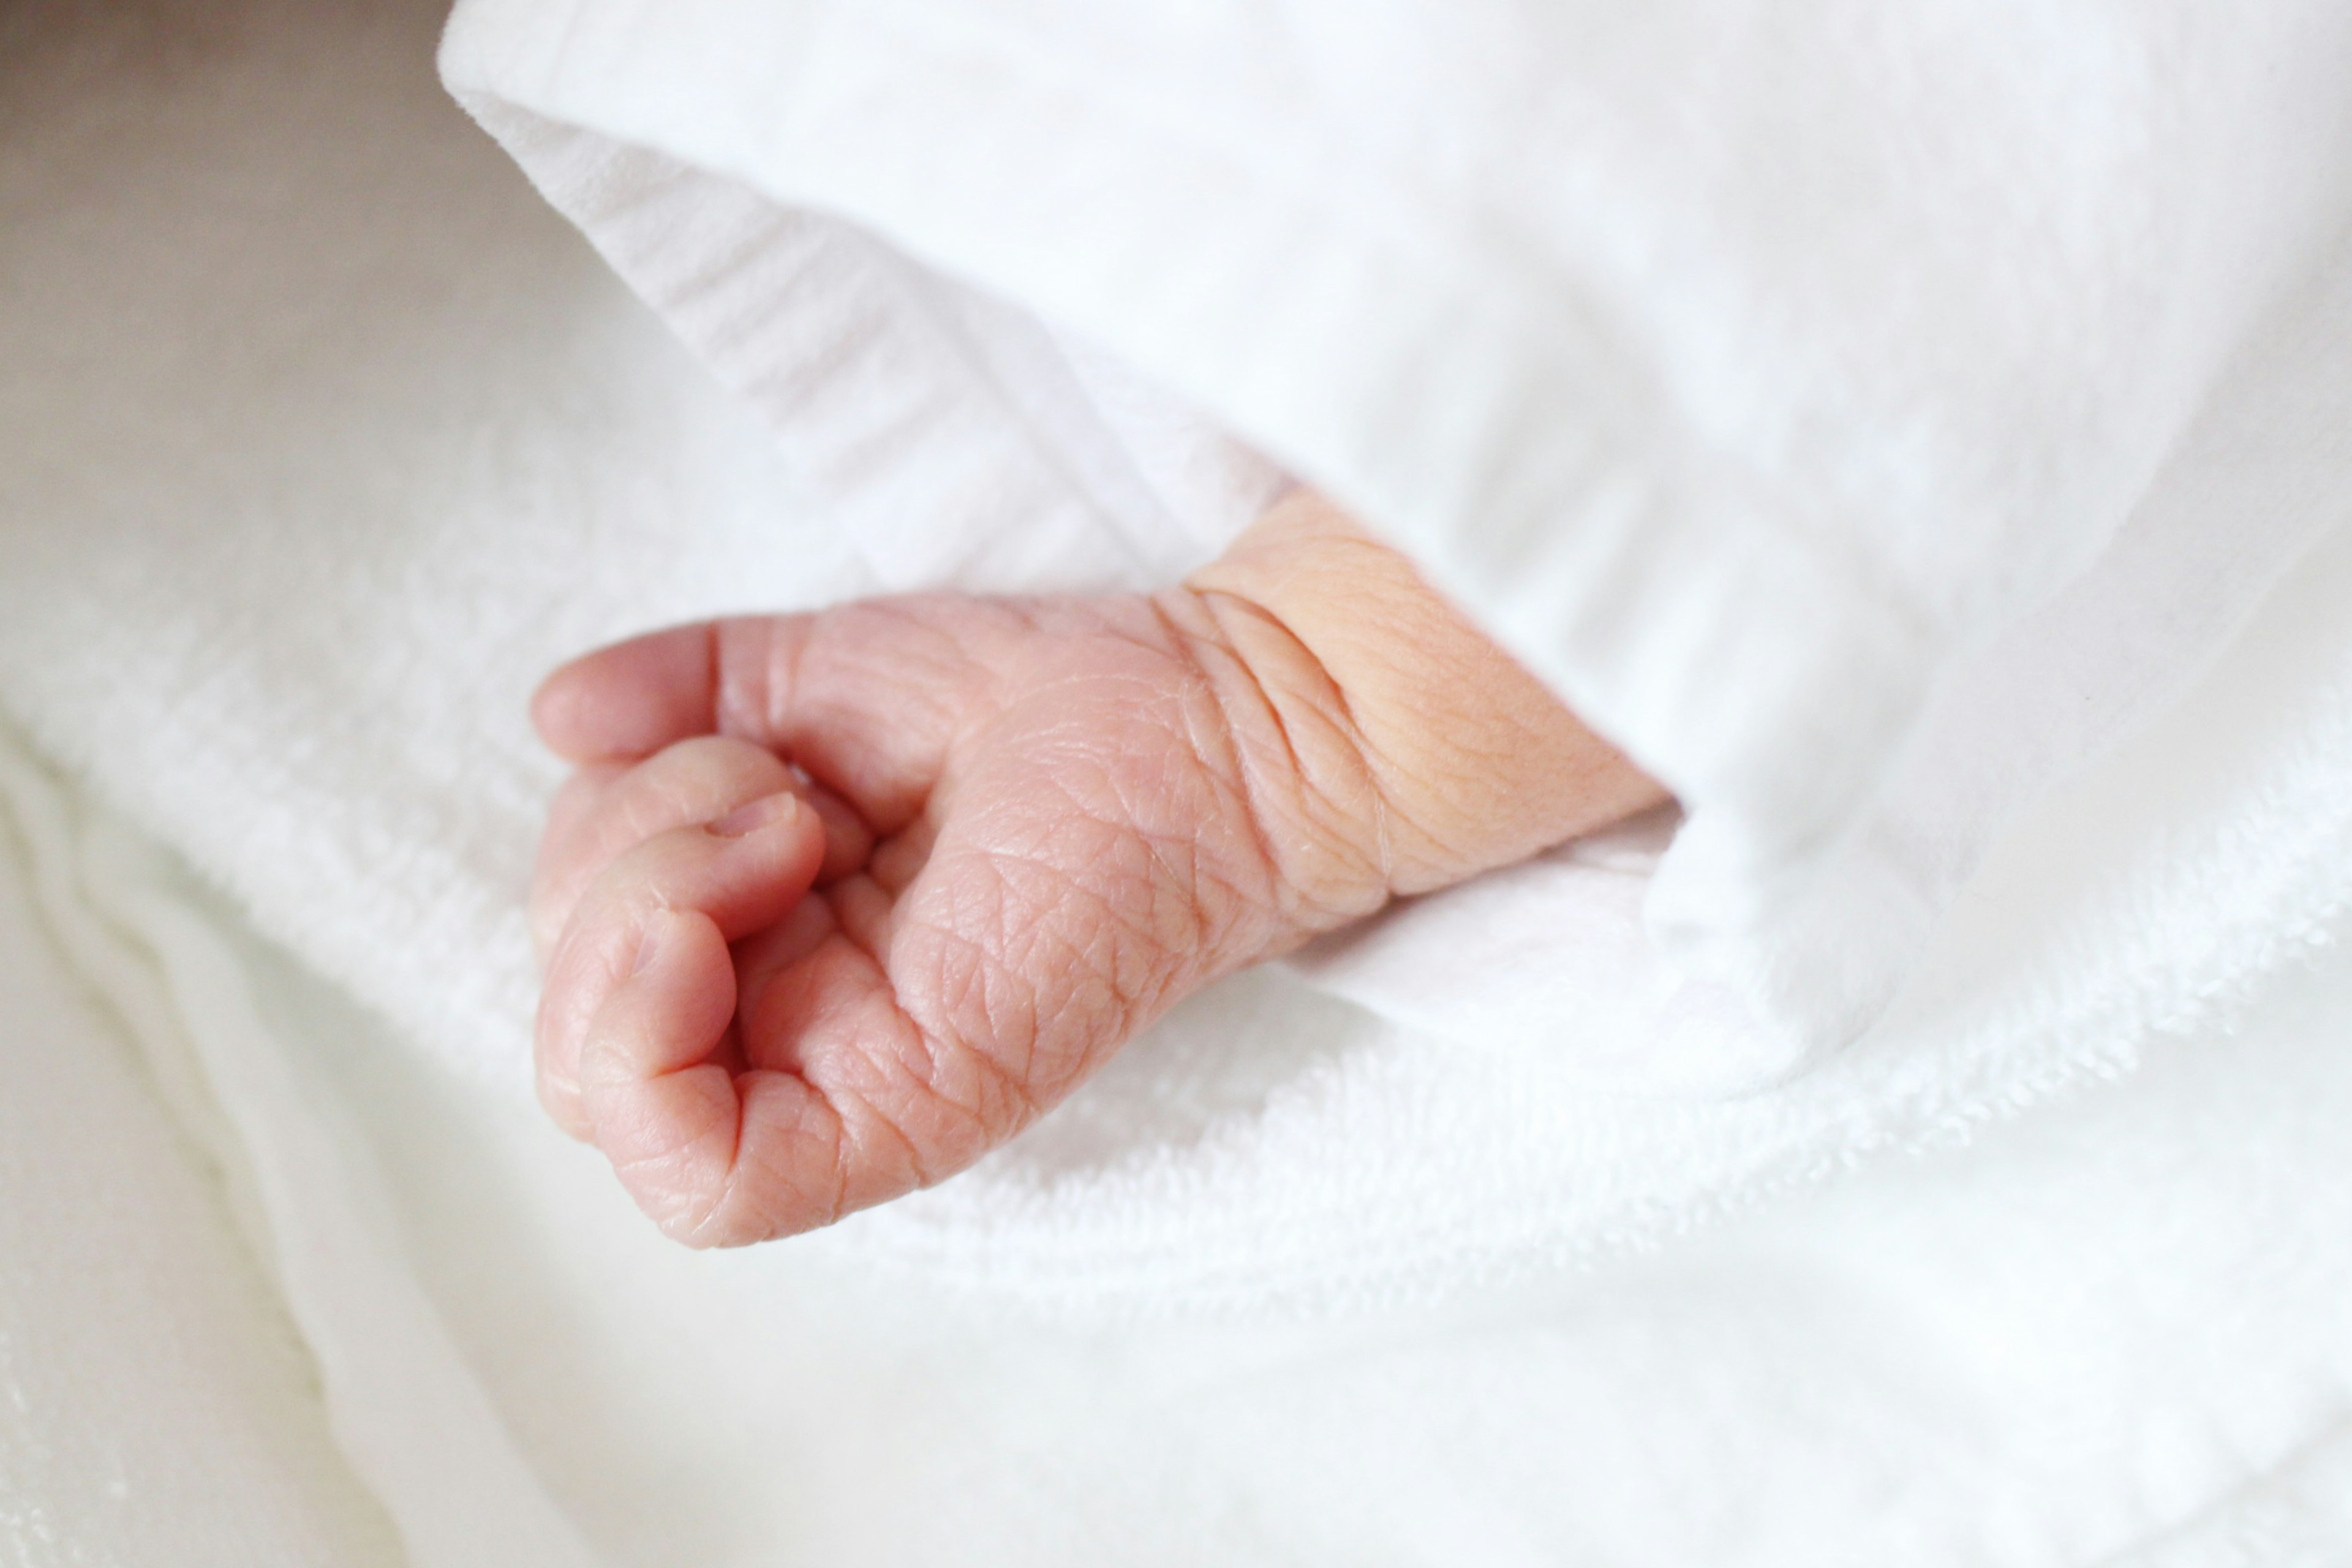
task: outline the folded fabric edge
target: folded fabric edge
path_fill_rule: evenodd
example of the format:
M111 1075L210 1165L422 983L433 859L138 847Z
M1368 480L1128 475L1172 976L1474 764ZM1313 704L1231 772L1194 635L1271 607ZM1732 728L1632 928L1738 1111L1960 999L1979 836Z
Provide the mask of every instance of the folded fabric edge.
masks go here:
M75 970L125 1025L175 1113L223 1170L239 1225L317 1363L330 1426L354 1475L386 1510L415 1568L588 1568L594 1559L529 1469L402 1258L356 1142L338 1133L282 1041L259 1014L242 960L190 896L163 851L115 819L79 806L0 721L0 808L23 826L43 915L65 938Z
M1633 429L1646 382L1589 311L1437 246L1342 226L1307 192L1126 117L1118 105L956 42L893 33L885 21L827 32L827 50L877 58L850 70L871 88L848 102L709 109L741 79L687 28L614 40L555 27L556 48L494 5L467 5L444 37L443 73L453 92L569 215L611 198L591 140L664 157L781 205L855 221L940 270L1032 307L1187 397L1385 531L1581 713L1677 792L1692 818L1661 868L1650 908L1654 934L1685 972L1734 986L1760 1006L1776 1058L1853 1038L1894 990L1889 972L1850 974L1859 992L1817 1010L1773 1011L1753 985L1827 852L1856 825L1901 747L1955 636L1832 553L1724 464ZM892 131L916 107L970 129L953 146ZM740 389L754 378L708 338L692 344ZM1091 212L1083 238L1068 231L1071 210ZM1334 305L1378 299L1376 319ZM1153 172L1112 184L1104 167ZM673 100L696 83L697 113ZM1736 692L1718 671L1747 671Z

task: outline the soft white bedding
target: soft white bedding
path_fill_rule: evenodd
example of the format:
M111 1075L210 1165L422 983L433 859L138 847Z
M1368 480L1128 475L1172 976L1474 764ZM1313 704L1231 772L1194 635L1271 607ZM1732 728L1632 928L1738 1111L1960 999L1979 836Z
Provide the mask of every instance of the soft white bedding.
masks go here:
M171 1009L160 985L139 986L137 967L114 967L102 982L68 962L53 923L73 869L61 854L62 815L41 812L13 741L0 735L0 1559L16 1568L170 1563L175 1568L252 1568L304 1563L388 1568L403 1558L389 1521L333 1447L309 1355L269 1278L268 1229L242 1236L200 1118L169 1113L124 1021L129 1015L168 1026ZM36 895L29 850L38 841L49 898Z
M1223 523L1073 484L1104 434L1041 416L1020 395L1039 377L990 324L1010 314L1082 334L1335 495L1394 541L1690 811L1647 897L1652 943L1730 1005L1584 1029L1672 1039L1733 1085L1862 1035L1907 976L2005 816L2172 699L2312 539L2345 519L2336 415L2352 393L2352 17L2331 0L2203 0L2158 8L2086 0L1989 8L1972 0L1808 0L1731 12L1707 0L463 0L443 47L451 89L795 455L824 508L919 582L957 581L976 559L1034 577L1033 551L1123 563L1119 544ZM1062 477L1012 472L1033 452L1058 460ZM1538 965L1481 974L1504 992Z
M0 470L0 697L41 742L238 899L262 926L453 1065L519 1079L532 978L516 906L551 767L523 732L521 703L538 671L593 639L687 614L801 603L945 574L1027 574L1050 556L1069 577L1132 582L1211 539L1134 531L1171 559L1097 547L1119 508L1069 500L1041 406L1014 420L952 376L865 453L875 495L850 519L824 511L754 418L723 395L547 213L429 79L433 7L257 4L199 31L109 54L104 25L25 79L5 203L7 276L46 307L0 319L0 426L25 459ZM2258 974L2341 897L2347 873L2340 730L2318 653L2263 707L2231 711L2248 739L2188 776L2179 841L2126 843L2011 930L1953 922L1888 1025L1829 1065L1766 1095L1709 1098L1757 1059L1737 1004L1660 964L1639 931L1643 845L1580 849L1406 910L1320 964L1254 974L1181 1013L1017 1147L961 1182L866 1218L823 1243L900 1260L947 1284L1124 1313L1440 1296L1474 1279L1541 1274L1833 1172L1877 1149L1929 1143L2132 1061L2151 1030ZM2269 497L2260 514L2310 526L2332 515L2325 418L2348 302L2324 288L2290 298L2247 362L2262 371L2180 449L2178 497ZM899 408L909 385L885 373L978 335L980 370L1062 355L1051 336L903 262L887 270L944 312L912 341L896 315L826 317L850 392L824 406L854 424ZM940 421L1018 484L924 462ZM1130 464L1130 498L1200 437L1163 408L1161 460ZM1245 470L1213 463L1192 491L1200 518L1248 486ZM1079 359L1097 388L1133 379Z
M82 976L109 996L168 996L232 1104L341 1438L422 1568L529 1565L1016 1564L1554 1563L2273 1565L2335 1563L2352 1544L2352 1265L2339 1241L2352 1217L2342 1126L2352 1111L2352 968L2341 945L2289 966L2219 1027L2162 1043L2127 1077L1937 1151L1877 1162L1828 1188L1547 1286L1475 1292L1446 1307L1152 1327L1042 1320L800 1246L705 1257L671 1247L614 1202L599 1162L549 1134L520 1099L434 1068L99 816L79 857L56 823L92 817L12 753L5 778L12 819L34 822L47 914L67 926L110 915L144 942ZM53 1403L0 1430L47 1445L49 1462L16 1497L64 1542L40 1568L112 1538L88 1507L147 1443L175 1457L285 1405L283 1387L232 1363L195 1410L173 1401L168 1367L86 1355L45 1370L71 1376L74 1417ZM244 1514L237 1563L371 1563L370 1550L300 1539L314 1452L265 1454L173 1526ZM102 1281L131 1249L108 1230L72 1233L29 1261L42 1289L68 1268ZM185 1329L134 1295L126 1345ZM135 1140L104 1177L149 1192ZM49 1140L88 1146L66 1100Z
M894 579L828 525L767 437L609 278L433 86L434 6L251 0L193 27L100 8L0 66L0 286L40 308L0 313L0 703L90 790L187 859L291 960L137 854L102 862L53 907L139 911L257 1173L285 1280L352 1459L423 1567L478 1563L2325 1563L2352 1551L2346 1120L2352 973L2298 962L2339 926L2352 868L2352 540L2329 538L2170 711L1998 840L1887 1022L1843 1058L1768 1094L1718 1100L1720 1056L1651 1051L1676 994L1641 942L1636 916L1660 824L1418 905L1307 965L1251 976L1184 1012L1019 1147L966 1180L813 1243L708 1259L667 1250L530 1110L519 1079L530 973L514 903L548 767L520 731L521 697L548 661L650 620L860 592ZM1072 479L1014 446L997 522L959 538L903 524L890 570L920 577L1045 568L1141 496L1197 520L1265 479L1115 366L862 241L998 367L1015 357L1061 390L1013 422L1104 417L1132 462ZM2182 502L2248 497L2304 526L2333 518L2326 420L2346 300L2292 289L2176 457ZM1397 952L1496 943L1494 973L1555 953L1543 984L1482 1016L1483 990L1401 986ZM1081 575L1149 574L1214 543L1172 522ZM108 1472L65 1447L30 1508L83 1509ZM195 1441L204 1420L163 1402L109 1426ZM1039 534L1027 501L1066 481L1097 498ZM902 521L970 477L919 469L897 497ZM44 1243L42 1274L120 1260L102 1230L82 1256ZM126 1365L117 1411L168 1372Z

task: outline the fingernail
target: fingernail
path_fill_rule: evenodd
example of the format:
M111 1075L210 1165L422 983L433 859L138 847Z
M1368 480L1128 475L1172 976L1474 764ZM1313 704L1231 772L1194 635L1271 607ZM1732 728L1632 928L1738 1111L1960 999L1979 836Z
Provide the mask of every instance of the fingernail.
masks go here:
M709 823L706 830L714 836L726 838L740 837L795 815L800 804L796 796L787 791L749 803Z

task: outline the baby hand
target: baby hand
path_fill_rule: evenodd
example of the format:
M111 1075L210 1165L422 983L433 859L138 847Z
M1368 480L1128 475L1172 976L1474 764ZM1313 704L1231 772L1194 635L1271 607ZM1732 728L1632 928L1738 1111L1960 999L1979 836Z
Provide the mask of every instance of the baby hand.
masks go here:
M1444 886L1629 815L1663 795L1386 551L1302 491L1182 588L1155 595L1010 601L934 595L673 629L599 651L551 676L533 710L547 742L581 766L551 814L531 910L548 965L536 1042L540 1094L559 1123L603 1149L638 1203L674 1237L697 1245L738 1244L804 1230L945 1177L1013 1135L1185 994L1408 894Z

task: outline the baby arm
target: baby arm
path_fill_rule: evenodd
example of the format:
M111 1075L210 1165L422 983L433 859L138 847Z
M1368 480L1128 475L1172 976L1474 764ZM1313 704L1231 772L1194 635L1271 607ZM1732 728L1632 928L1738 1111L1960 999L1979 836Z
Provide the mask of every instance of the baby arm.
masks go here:
M1012 600L930 595L673 629L591 654L551 677L533 709L543 738L579 767L551 815L531 912L548 964L536 1044L541 1096L560 1123L605 1152L636 1201L675 1237L698 1245L741 1243L804 1230L946 1176L1010 1137L1178 999L1213 980L1374 911L1393 897L1435 889L1604 826L1664 796L1390 552L1310 492L1296 492L1183 586L1157 595Z

